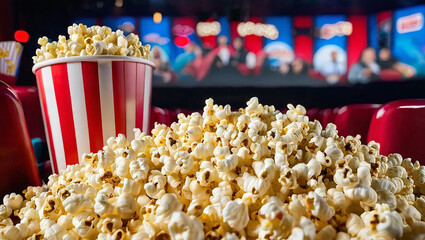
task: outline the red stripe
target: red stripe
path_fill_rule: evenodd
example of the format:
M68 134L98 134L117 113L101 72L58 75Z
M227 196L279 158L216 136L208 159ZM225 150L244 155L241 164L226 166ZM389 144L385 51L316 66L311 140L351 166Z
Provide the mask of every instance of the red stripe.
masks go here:
M313 55L313 43L312 36L303 35L299 35L294 37L294 50L295 56L303 59L309 63L311 64L312 63ZM313 18L310 16L298 16L293 18L293 24L295 28L312 28L313 26Z
M101 111L100 98L99 87L98 66L98 62L82 62L82 72L84 88L84 92L86 105L87 118L88 128L90 143L90 152L96 152L103 147L103 141L102 126Z
M296 57L304 59L306 61L311 64L312 63L313 55L313 41L311 37L309 36L302 35L300 36L295 37L294 42L294 52Z
M351 66L359 60L362 50L367 47L367 17L363 16L353 15L354 16L349 16L348 21L352 23L353 29L352 33L348 36L347 51L347 69L350 69Z
M50 122L48 112L45 95L44 84L43 86L42 72L39 68L36 72L37 86L38 84L39 93L41 101L41 104L44 111L44 117L46 125L46 134L49 145L51 157L52 159L54 171L55 173L59 173L58 170L56 157L54 147L51 128L50 126Z
M391 19L392 17L392 11L390 10L386 11L378 12L377 15L377 24L379 25L383 22Z
M114 105L115 123L116 135L120 134L118 133L126 134L126 127L125 104L125 88L124 81L125 77L124 68L124 62L116 61L112 61L112 73L113 85Z
M233 40L238 37L240 37L239 32L238 34L237 28L240 22L238 21L231 21L230 24L230 32L231 40L229 41L228 42L229 45L233 45L229 43L233 43Z
M293 18L293 23L294 27L299 28L309 28L313 26L312 16L298 16Z
M137 72L136 93L136 128L138 128L142 129L143 127L143 114L144 100L145 80L145 72L146 66L145 64L137 63Z
M56 64L51 66L53 83L54 85L55 94L61 130L65 156L66 160L66 165L70 165L77 164L79 159L76 140L71 100L67 68L67 64Z
M252 52L256 54L261 50L262 50L263 40L262 42L263 37L252 34L251 35L247 35L244 39L246 51ZM250 18L250 21L256 24L259 23L261 23L261 19L258 17L254 17ZM232 45L233 41L232 42L228 44L231 45Z
M217 36L211 35L210 36L200 37L202 42L202 45L207 48L216 48L217 46ZM212 23L212 22L216 21L215 19L210 17L211 18L208 18L206 22Z

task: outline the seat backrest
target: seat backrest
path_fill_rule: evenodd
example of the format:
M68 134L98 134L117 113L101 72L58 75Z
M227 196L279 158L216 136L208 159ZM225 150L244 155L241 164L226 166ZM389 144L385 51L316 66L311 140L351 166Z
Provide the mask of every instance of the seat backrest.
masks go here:
M355 104L349 105L343 107L339 109L335 117L335 123L337 127L339 135L345 137L349 135L353 136L360 135L363 141L367 140L370 122L375 112L381 105L379 104Z
M373 140L381 144L381 154L386 155L392 153L400 153L405 158L412 158L412 160L418 160L423 164L425 164L425 144L423 138L425 135L425 99L412 99L408 100L399 100L386 104L376 111L371 121L368 137L368 141Z
M14 76L7 75L0 73L0 77L1 81L2 81L12 86L16 84L17 78Z
M319 114L318 120L320 121L324 129L325 129L328 123L333 123L335 122L335 118L337 113L339 109L340 108L329 108L325 109L322 109Z
M41 185L38 169L27 128L21 104L15 92L5 83L0 80L0 125L1 129L0 134L0 174L1 178L0 185L0 197L11 192L20 192L28 186L34 186Z
M389 69L385 69L380 71L379 78L383 81L398 81L402 80L402 74L399 72L395 70Z
M17 94L20 100L24 113L26 122L29 132L31 138L39 138L43 141L46 141L44 126L43 121L42 112L37 88L34 86L14 86L13 89Z
M150 131L154 128L154 124L156 123L168 125L169 127L172 122L173 116L175 115L174 111L157 107L152 106L151 108Z
M312 69L311 69L308 71L308 75L314 79L319 80L326 81L326 77L323 76L319 71Z
M317 117L319 117L320 109L318 108L310 108L312 109L307 109L306 116L310 117L309 118L309 122L310 121L318 120L320 122L319 118Z

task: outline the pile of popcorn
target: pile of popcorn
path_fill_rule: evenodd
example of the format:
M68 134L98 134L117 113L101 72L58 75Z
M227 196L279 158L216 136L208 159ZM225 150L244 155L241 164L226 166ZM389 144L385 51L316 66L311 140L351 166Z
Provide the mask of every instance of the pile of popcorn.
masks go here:
M82 155L81 164L69 166L59 175L51 175L46 187L29 187L24 192L24 197L13 193L4 197L4 205L0 205L0 238L11 239L101 239L108 240L171 239L175 240L222 239L230 240L245 239L339 239L425 239L425 168L418 163L394 154L383 156L379 154L379 144L372 142L362 146L359 136L338 137L335 125L330 122L324 130L318 121L309 121L304 107L288 105L289 110L284 115L272 106L260 105L257 98L252 98L245 108L233 113L229 105L223 106L214 105L212 98L207 100L202 114L194 112L191 116L178 115L178 121L170 126L156 124L151 137L135 128L135 139L131 141L121 135L108 139L107 144L100 152Z
M124 34L121 30L114 31L110 28L105 26L94 26L88 27L82 24L74 24L68 27L69 39L62 35L59 35L58 40L50 43L47 37L38 38L38 43L41 47L36 50L36 56L33 57L34 64L51 59L76 56L97 55L112 55L131 56L148 59L150 54L150 45L147 44L143 46L139 39L139 36L132 33L126 36Z

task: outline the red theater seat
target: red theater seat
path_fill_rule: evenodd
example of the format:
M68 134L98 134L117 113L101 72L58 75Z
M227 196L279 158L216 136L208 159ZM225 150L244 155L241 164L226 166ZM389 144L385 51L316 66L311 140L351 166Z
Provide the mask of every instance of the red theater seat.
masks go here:
M6 83L11 86L14 86L17 80L17 78L13 76L7 75L0 73L0 80Z
M41 107L39 98L37 88L32 86L13 86L13 90L17 93L22 105L24 112L26 122L29 130L30 138L40 138L42 141L46 141L44 128Z
M0 197L11 192L20 192L28 186L40 185L41 182L36 161L25 121L23 110L17 95L8 85L1 81L0 82L0 125L2 130L0 132L0 174L1 178L0 185Z
M151 114L150 125L151 125L150 129L152 130L154 126L154 123L158 123L167 125L168 126L172 123L173 115L175 115L174 111L157 107L152 107L151 110Z
M370 122L374 113L381 106L378 104L353 104L340 108L335 117L335 123L337 127L339 135L346 137L347 135L355 136L360 133L363 141L367 139Z
M319 108L312 108L307 110L306 114L309 118L310 121L318 120L320 122L319 118L320 110Z
M339 109L340 108L326 108L328 109L324 109L319 112L319 116L318 119L321 123L324 129L325 128L328 123L334 123L335 121L335 117Z
M193 111L188 110L184 109L179 109L181 108L175 110L175 120L172 121L177 121L177 115L181 113L182 113L187 116L191 115L191 114L195 112Z
M373 140L381 144L381 154L386 155L392 153L400 153L405 158L409 157L413 160L418 160L423 164L425 164L425 146L424 142L425 130L425 99L414 99L410 100L402 100L391 102L381 107L374 115L371 121L368 137L368 141Z
M326 81L326 77L325 77L318 71L314 69L309 69L308 74L311 77L317 80L319 80Z
M402 76L401 73L395 70L390 69L380 70L379 78L383 81L400 81L402 80Z

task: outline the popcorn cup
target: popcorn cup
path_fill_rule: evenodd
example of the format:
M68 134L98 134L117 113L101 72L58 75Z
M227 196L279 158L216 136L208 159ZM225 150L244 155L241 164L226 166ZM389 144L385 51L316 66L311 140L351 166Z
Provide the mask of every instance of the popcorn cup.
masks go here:
M108 138L122 133L129 137L134 136L133 128L139 128L146 132L148 131L150 115L152 81L154 65L152 62L140 58L123 56L106 56L86 56L52 59L34 65L33 71L36 76L51 160L53 172L58 173L68 165L78 164L83 153L96 152L104 146Z

